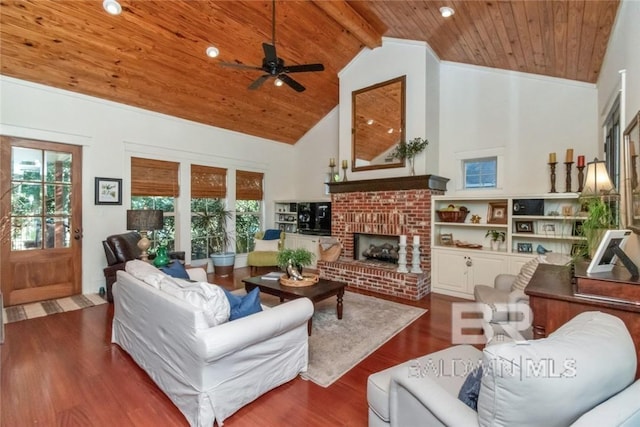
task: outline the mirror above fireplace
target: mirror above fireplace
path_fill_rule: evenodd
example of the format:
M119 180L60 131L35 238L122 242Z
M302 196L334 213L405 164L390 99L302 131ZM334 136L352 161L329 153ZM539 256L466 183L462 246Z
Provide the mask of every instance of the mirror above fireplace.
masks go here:
M404 159L391 158L390 154L398 143L405 137L405 87L406 75L352 92L352 172L399 167L405 167Z

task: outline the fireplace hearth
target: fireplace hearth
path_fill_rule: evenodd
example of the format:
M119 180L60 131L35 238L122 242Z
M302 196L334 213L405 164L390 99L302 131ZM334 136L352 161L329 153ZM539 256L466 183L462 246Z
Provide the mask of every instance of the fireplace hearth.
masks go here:
M374 234L354 233L354 259L359 260L364 260L377 261L383 263L397 264L399 257L399 236L378 235Z

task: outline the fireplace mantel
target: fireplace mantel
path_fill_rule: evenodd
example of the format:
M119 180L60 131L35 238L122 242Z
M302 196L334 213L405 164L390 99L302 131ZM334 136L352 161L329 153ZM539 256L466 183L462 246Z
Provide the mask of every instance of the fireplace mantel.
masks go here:
M329 183L329 192L332 194L338 193L359 192L382 191L391 191L421 189L428 189L446 191L446 184L450 179L434 175L419 175L413 176L388 178L365 180L349 181Z

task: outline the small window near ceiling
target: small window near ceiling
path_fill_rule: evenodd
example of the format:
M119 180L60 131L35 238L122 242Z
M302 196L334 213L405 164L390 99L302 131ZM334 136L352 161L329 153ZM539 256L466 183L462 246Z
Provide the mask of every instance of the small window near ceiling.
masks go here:
M464 189L476 189L497 188L497 157L493 157L479 158L463 160L464 182Z

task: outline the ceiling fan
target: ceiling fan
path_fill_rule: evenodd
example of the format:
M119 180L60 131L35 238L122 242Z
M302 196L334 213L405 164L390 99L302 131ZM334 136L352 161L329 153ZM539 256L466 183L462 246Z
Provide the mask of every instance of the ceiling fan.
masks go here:
M275 10L275 0L273 0L272 15L272 43L262 43L264 54L261 66L252 66L241 64L220 62L222 66L261 71L265 73L259 77L249 85L248 90L254 90L259 89L268 78L275 78L281 82L286 84L298 92L303 92L305 87L289 76L290 73L309 72L324 71L324 64L306 64L286 66L283 59L279 58L276 53L275 36L276 13Z

